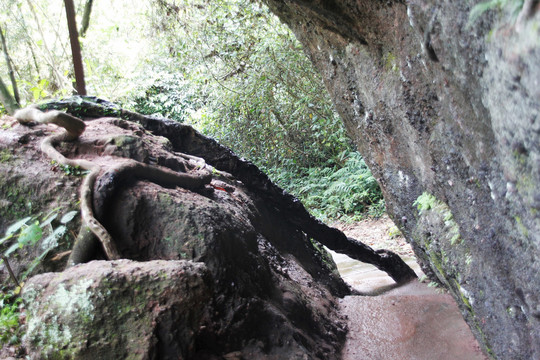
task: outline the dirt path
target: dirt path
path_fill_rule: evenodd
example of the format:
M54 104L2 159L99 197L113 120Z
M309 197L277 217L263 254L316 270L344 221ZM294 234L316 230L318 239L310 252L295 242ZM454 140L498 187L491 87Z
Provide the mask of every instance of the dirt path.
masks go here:
M347 236L352 237L376 249L387 249L395 252L404 257L413 257L414 253L411 247L406 241L392 221L387 215L377 219L367 219L360 222L350 224L337 222L330 224L344 232Z
M482 353L478 344L462 317L456 304L451 296L419 282L415 282L399 287L384 273L369 265L360 263L340 254L332 254L344 279L362 295L346 297L340 301L341 312L349 319L349 331L346 343L342 352L343 360L462 360L487 360L486 356ZM402 256L418 275L422 274L410 247L401 236L395 236L394 225L390 219L385 217L377 220L367 220L354 224L333 224L348 235L364 242L377 249L382 248L390 249Z

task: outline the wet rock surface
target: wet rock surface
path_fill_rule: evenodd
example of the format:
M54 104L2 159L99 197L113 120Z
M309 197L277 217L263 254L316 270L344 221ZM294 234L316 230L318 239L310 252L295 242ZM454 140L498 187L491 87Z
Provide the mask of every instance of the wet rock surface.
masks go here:
M538 93L540 74L540 11L537 1L526 2L530 7L516 17L508 7L483 13L474 23L469 24L469 15L476 2L419 0L405 1L338 0L334 1L266 0L272 10L290 26L321 73L348 130L382 188L389 214L412 245L423 271L433 280L442 284L450 291L470 327L486 353L492 357L504 359L527 359L540 357L540 324L538 287L540 283L540 221L537 202L539 195L540 98Z
M115 220L106 222L119 243L119 249L126 257L141 261L149 259L187 259L204 262L213 276L215 294L197 337L197 345L202 355L236 351L248 358L267 357L301 359L305 356L324 359L334 357L333 353L343 339L345 324L339 315L332 291L346 288L339 278L326 267L315 250L303 244L303 236L292 231L287 235L286 227L277 232L280 237L275 239L271 233L265 236L254 227L250 220L258 216L257 208L238 183L230 193L222 190L198 193L177 189L163 189L156 185L140 182L118 193L114 205L105 216ZM220 188L233 189L232 185L216 180ZM288 246L279 242L285 240L289 242Z

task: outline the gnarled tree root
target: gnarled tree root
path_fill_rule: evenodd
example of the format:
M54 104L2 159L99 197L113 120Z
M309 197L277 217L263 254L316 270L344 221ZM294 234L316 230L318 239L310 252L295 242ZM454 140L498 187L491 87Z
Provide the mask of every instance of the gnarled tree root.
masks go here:
M360 261L372 264L389 275L396 283L403 283L418 278L413 270L396 254L387 250L376 250L354 239L346 237L340 230L330 227L311 216L298 199L284 191L275 184L253 164L240 158L229 149L221 145L214 140L199 133L189 126L174 121L147 116L125 110L105 101L91 97L77 97L69 99L47 103L41 107L49 109L65 109L72 114L96 118L106 116L114 116L133 121L137 121L144 127L155 134L168 138L174 146L174 151L185 153L204 159L209 164L217 169L231 174L285 215L289 222L315 240L333 250L347 255Z
M83 224L81 227L70 254L67 264L68 267L78 264L85 263L95 259L95 254L98 247L100 243L98 239L89 227Z
M66 131L48 137L41 143L41 150L50 158L60 164L81 168L90 172L85 177L81 186L81 214L83 223L68 262L68 266L87 261L92 256L91 251L95 248L96 236L102 245L108 258L112 260L121 258L110 234L94 216L93 205L93 191L96 181L103 169L98 165L90 161L82 159L68 159L56 150L55 146L64 141L76 141L84 131L86 125L81 119L57 110L43 112L35 108L31 107L16 111L14 117L22 124L36 123L53 124L63 127ZM151 181L164 186L178 186L190 189L194 189L210 183L212 176L210 172L206 171L200 174L179 173L170 169L159 166L153 166L130 159L126 159L107 170L110 178L111 174L119 178L137 178ZM200 162L200 159L186 155L185 156ZM103 195L98 197L103 199Z

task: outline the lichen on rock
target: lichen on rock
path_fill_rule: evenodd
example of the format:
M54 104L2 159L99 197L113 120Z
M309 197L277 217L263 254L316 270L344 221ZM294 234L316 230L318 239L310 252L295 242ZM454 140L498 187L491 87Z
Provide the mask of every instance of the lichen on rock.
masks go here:
M204 264L184 261L153 261L142 263L125 260L119 260L114 262L96 261L73 267L70 271L58 274L48 273L32 277L24 287L23 297L27 311L27 329L24 342L33 358L54 359L89 359L99 354L101 358L148 359L173 351L185 358L194 352L194 334L198 329L200 317L211 296L211 280ZM175 322L183 323L182 333L166 334L168 325Z

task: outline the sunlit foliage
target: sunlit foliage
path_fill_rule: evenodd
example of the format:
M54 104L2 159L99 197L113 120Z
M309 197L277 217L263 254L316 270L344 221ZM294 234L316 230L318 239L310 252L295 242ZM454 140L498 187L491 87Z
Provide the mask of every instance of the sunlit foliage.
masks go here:
M279 20L256 2L244 0L194 1L176 2L162 0L158 2L153 22L162 47L174 58L172 76L160 77L137 102L137 110L155 112L193 123L204 132L217 138L243 155L266 167L283 166L310 166L323 163L349 149L350 145L340 120L335 112L319 75L315 72L294 36ZM169 97L163 94L174 94L174 101Z
M341 178L354 178L359 171L368 174L369 170L359 163L341 122L333 107L319 74L315 71L292 33L264 6L254 0L148 0L138 1L117 0L108 2L95 2L88 31L81 41L88 93L120 103L124 106L148 114L160 115L190 124L221 142L267 171L283 186L294 192L321 215L326 211L334 217L366 210L372 203L381 208L380 193L377 187L368 186L371 200L358 200L359 187L331 185L330 179L339 180L331 174L339 173ZM73 91L71 56L64 10L61 1L45 0L0 0L0 21L4 26L20 86L24 105L44 98L68 95ZM322 193L317 187L309 188L308 184L319 182L344 192ZM75 1L80 24L84 0ZM5 77L6 71L3 65L0 69L0 77ZM342 205L335 202L341 195Z

